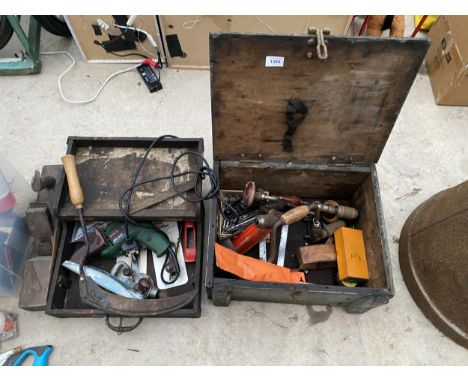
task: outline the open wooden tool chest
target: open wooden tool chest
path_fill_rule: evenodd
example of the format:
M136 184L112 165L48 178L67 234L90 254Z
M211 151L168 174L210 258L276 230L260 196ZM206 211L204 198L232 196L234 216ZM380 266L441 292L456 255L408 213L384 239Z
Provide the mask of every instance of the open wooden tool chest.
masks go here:
M388 302L394 293L391 268L377 175L375 167L429 46L429 41L420 39L333 37L319 31L307 36L298 36L247 34L214 34L210 35L212 119L215 170L219 176L220 188L224 192L243 190L248 181L272 195L293 195L323 202L331 199L345 206L354 207L360 214L350 225L353 229L362 230L368 270L368 280L352 288L336 282L336 269L310 269L305 274L306 282L276 282L254 281L238 277L220 268L214 244L219 241L222 203L215 199L209 201L206 236L205 285L209 296L215 305L229 305L231 300L243 300L340 306L353 313L361 313ZM290 225L285 249L284 268L298 269L297 248L304 244L305 221ZM261 253L258 244L244 254L257 260Z
M178 257L187 225L191 230L191 247L193 259L185 263L184 283L164 290L158 286L157 297L147 298L139 300L112 295L106 296L94 296L102 303L103 309L84 303L80 296L79 275L63 266L64 262L71 259L74 253L83 246L83 241L73 240L79 233L78 213L71 202L64 170L57 180L58 196L54 203L54 214L60 222L60 238L54 262L46 310L47 314L59 317L120 316L130 316L199 317L201 312L200 303L203 231L203 203L191 203L176 195L169 179L144 185L134 190L130 211L136 226L147 229L144 237L136 236L136 240L150 241L155 228L161 230L174 224L180 239L175 247ZM84 195L84 219L86 223L104 222L102 231L124 220L119 205L119 197L131 185L135 173L154 138L121 138L69 137L67 153L75 155L77 172ZM174 161L183 153L188 151L203 154L203 139L191 139L166 138L155 145L146 158L138 179L145 180L169 175L172 168L177 173L197 170L203 165L195 155L183 156L174 166ZM110 272L116 263L116 257L103 257L102 253L87 256L86 265ZM157 280L156 269L157 259L152 255L148 243L143 272L140 262L138 271L148 275L153 280ZM189 197L193 194L194 174L189 174L175 179L175 183L184 196ZM111 233L108 241L113 243L118 236Z

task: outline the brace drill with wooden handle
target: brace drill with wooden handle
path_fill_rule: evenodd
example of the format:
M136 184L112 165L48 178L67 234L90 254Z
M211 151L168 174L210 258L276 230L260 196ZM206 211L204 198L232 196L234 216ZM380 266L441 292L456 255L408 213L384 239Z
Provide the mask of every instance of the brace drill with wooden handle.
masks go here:
M326 201L325 203L317 202L313 202L310 204L296 207L284 213L274 225L271 232L270 255L267 262L274 263L277 256L277 231L280 226L296 223L304 218L314 209L334 217L328 221L334 221L339 218L346 219L354 219L358 217L358 212L354 207L343 206L331 201Z

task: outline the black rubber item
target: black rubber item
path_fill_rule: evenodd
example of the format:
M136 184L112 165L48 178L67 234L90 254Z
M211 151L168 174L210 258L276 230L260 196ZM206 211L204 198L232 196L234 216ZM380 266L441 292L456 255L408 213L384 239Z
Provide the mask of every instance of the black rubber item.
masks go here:
M393 24L394 15L387 15L384 20L384 22L382 26L382 31L386 30L391 28L392 22Z
M132 325L126 326L122 325L124 317L120 316L119 319L119 325L115 326L110 323L110 316L106 315L105 319L105 323L108 328L118 333L118 335L129 332L137 328L141 323L143 321L143 317L139 317L136 323Z
M174 34L170 35L166 35L166 41L170 56L173 57L186 57L186 55L183 51L180 44L177 34Z
M125 15L112 15L112 16L114 19L116 24L121 25L126 25L127 21L128 21L128 17Z
M13 34L13 29L10 24L6 16L0 16L0 49L7 45Z
M71 32L66 23L57 16L53 16L35 15L36 19L43 28L52 34L64 37L71 37Z
M102 34L101 28L97 24L93 24L92 27L96 36L101 36Z
M100 44L108 53L113 52L118 52L132 50L136 49L136 45L133 41L129 41L122 37L121 35L119 36L109 34L109 39L108 41L104 41Z

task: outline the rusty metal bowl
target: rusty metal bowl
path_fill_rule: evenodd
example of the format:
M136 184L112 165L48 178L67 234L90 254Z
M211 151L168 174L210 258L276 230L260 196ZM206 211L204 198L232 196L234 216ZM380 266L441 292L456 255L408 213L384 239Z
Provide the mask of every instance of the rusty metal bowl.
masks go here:
M408 218L402 230L399 245L399 260L403 278L413 299L429 320L442 332L458 344L468 349L468 180L459 185L436 194L416 208Z

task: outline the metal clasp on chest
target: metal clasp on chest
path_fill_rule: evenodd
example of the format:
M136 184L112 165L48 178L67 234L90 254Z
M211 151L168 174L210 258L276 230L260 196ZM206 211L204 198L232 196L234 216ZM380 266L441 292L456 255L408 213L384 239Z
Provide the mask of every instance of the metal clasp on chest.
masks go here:
M325 40L324 36L330 34L330 29L326 28L319 29L315 27L308 27L308 33L314 37L307 40L307 45L313 47L315 44L316 48L317 57L322 60L326 60L328 57L328 52L327 43ZM308 51L306 55L308 59L313 59L314 55L313 51Z

